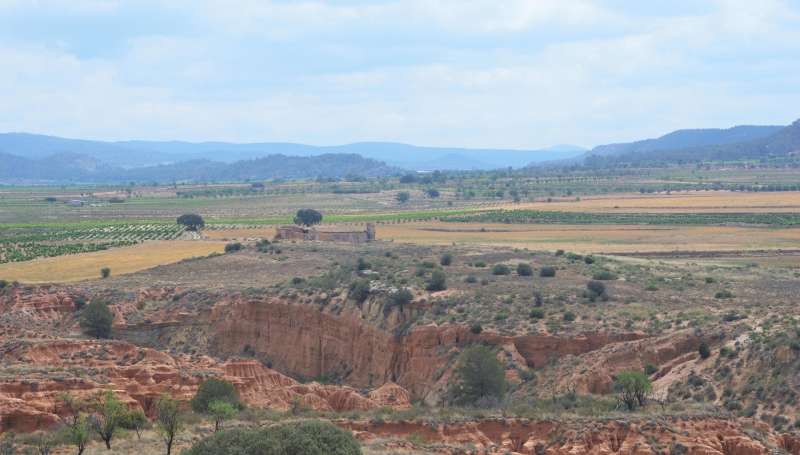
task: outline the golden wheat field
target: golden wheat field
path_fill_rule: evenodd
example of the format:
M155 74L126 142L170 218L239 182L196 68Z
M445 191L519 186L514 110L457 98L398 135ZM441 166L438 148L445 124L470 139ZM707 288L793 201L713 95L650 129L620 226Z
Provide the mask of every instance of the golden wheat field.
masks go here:
M115 248L103 251L38 259L26 262L0 264L0 277L6 280L33 283L68 282L99 278L101 268L110 267L112 276L135 272L157 266L176 262L188 258L207 255L211 253L224 251L225 242L215 241L150 241L128 247Z
M377 235L378 239L417 244L461 244L506 246L539 250L556 250L561 249L582 253L617 253L683 251L728 251L797 248L800 243L800 228L783 229L750 227L715 226L565 225L520 225L473 223L422 222L378 226Z
M575 198L557 198L550 202L539 202L515 204L505 204L500 207L507 209L525 209L551 211L600 212L730 212L793 212L800 211L800 192L739 192L717 191L694 191L668 194L612 194Z

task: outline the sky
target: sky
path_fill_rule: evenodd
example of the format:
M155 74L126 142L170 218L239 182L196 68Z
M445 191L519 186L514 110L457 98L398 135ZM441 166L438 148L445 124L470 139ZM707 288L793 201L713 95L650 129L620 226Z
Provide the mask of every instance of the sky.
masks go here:
M306 0L0 0L0 132L20 131L103 140L133 139L253 142L296 142L326 146L361 141L395 141L420 145L533 149L559 144L593 145L654 137L678 128L727 127L739 124L787 124L800 117L800 0Z

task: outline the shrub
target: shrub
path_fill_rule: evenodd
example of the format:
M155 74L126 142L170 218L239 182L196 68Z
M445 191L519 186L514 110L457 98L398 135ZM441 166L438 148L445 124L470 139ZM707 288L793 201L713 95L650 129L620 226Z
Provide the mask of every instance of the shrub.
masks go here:
M404 191L402 192L397 193L395 197L398 202L402 204L407 202L410 198L410 193Z
M453 403L463 405L474 405L483 400L499 400L504 397L506 389L505 373L502 365L490 348L481 345L467 348L460 354L455 371L456 380L450 392Z
M287 424L258 429L234 429L219 432L194 444L191 448L185 451L184 455L214 455L225 454L248 455L361 455L361 447L349 431L343 430L328 422L318 421L304 421L297 423Z
M81 318L80 324L85 334L100 339L110 337L113 320L113 315L105 302L96 298L84 309Z
M487 264L483 261L477 261L473 263L473 266L477 268L485 268Z
M703 342L701 342L698 348L698 352L701 358L703 359L707 359L711 354L710 349L708 345L704 340Z
M544 318L545 315L543 310L536 308L531 310L529 316L533 319L540 319Z
M476 334L476 335L481 333L483 329L482 328L481 324L476 323L472 325L471 325L470 329L471 333Z
M233 242L235 243L229 243L225 245L224 249L225 253L231 253L236 252L242 250L243 246L242 244L238 242Z
M7 280L0 280L0 290L5 289L8 285L9 284Z
M410 303L413 299L413 294L407 289L403 288L389 295L389 302L390 306L399 306L401 307Z
M584 259L585 264L590 265L595 263L595 260L593 256L589 255L587 256L585 256Z
M477 282L477 278L473 275L470 275L465 278L465 282L468 283L475 283Z
M446 282L446 277L445 273L441 270L435 270L432 274L430 279L427 284L426 290L431 291L441 291L447 289Z
M568 311L563 314L563 320L567 322L572 322L576 319L576 315L572 312L570 311Z
M271 251L271 243L269 240L265 239L261 239L255 244L257 251L258 251L262 253L267 253Z
M558 256L563 256L565 253L566 252L562 249L559 249L555 251L555 256L560 257Z
M617 279L617 275L610 271L606 270L602 270L595 273L594 272L593 278L594 280L603 281L615 280Z
M358 271L362 271L371 269L371 264L364 259L363 257L359 257L357 260L356 268Z
M120 420L120 427L128 430L132 430L136 432L138 438L141 438L141 431L150 423L144 412L140 409L126 411Z
M721 290L716 293L715 296L716 299L730 299L734 297L733 293L728 290Z
M556 275L556 270L554 267L550 266L546 266L541 268L539 273L540 277L555 277Z
M598 297L606 301L608 298L607 290L605 284L600 281L596 281L592 280L587 283L587 296L591 301L595 301Z
M443 266L450 266L452 263L453 256L450 253L446 253L441 256L440 260L440 264Z
M497 264L493 267L492 271L492 275L506 275L510 274L510 269L507 265L503 264Z
M649 376L655 374L658 370L658 368L654 365L650 363L647 363L644 368L644 373Z
M197 214L190 213L179 216L176 221L178 225L179 224L184 226L186 230L191 231L196 231L204 227L204 221L202 217Z
M543 297L541 293L537 291L536 290L533 294L534 306L539 307L543 306L544 301Z
M370 284L368 280L364 279L360 279L353 281L350 285L349 292L348 296L352 299L359 303L363 303L369 297L370 291Z
M103 267L100 271L101 278L105 279L106 278L110 277L111 273L111 269L107 267Z
M321 223L323 217L321 213L313 209L301 209L296 212L293 222L298 225L310 226Z
M532 276L533 272L533 270L530 264L524 263L519 263L517 266L517 274L520 276Z
M642 406L646 403L647 395L652 389L652 384L650 380L644 373L636 371L623 371L618 374L615 379L615 388L619 394L620 401L631 411L635 410L638 406Z
M216 401L226 402L236 407L241 407L239 396L234 386L230 382L223 380L212 378L202 382L191 402L191 407L195 412L202 413L207 413L211 402Z

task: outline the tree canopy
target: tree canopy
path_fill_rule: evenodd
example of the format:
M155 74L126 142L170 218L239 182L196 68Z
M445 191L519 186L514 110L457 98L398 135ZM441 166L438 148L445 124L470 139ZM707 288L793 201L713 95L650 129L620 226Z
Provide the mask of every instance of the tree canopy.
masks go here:
M178 217L176 223L185 226L186 230L192 231L196 231L204 227L204 220L200 215L192 213L184 214Z
M241 405L238 393L232 383L218 379L212 378L202 382L191 402L191 406L194 411L200 413L208 413L210 404L215 401L225 402L239 408Z
M489 401L499 401L504 397L507 385L503 366L491 349L485 346L473 346L464 350L458 358L456 370L456 382L451 390L451 397L454 404L467 405L474 405Z
M294 223L298 225L310 226L315 225L321 223L323 216L321 213L313 209L306 208L298 210L294 218Z
M84 309L81 318L80 324L83 330L86 334L95 338L108 338L110 337L113 320L113 315L105 302L96 298Z

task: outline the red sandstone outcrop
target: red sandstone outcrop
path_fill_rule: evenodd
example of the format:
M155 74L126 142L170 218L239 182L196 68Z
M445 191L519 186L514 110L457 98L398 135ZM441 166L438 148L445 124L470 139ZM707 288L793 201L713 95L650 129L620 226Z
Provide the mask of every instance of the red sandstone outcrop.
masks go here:
M353 388L313 383L302 384L253 360L232 360L225 363L219 363L207 357L173 356L151 349L137 347L129 343L115 341L42 340L41 341L7 342L1 347L5 374L0 379L0 431L30 431L55 424L64 410L60 408L60 397L65 391L84 400L104 390L114 390L117 395L131 406L139 406L150 412L153 402L162 394L168 394L182 400L191 399L201 381L210 376L221 377L235 384L246 404L286 411L296 402L307 408L325 411L367 410L381 406L409 407L408 394L392 383L373 392L372 396L364 396Z

